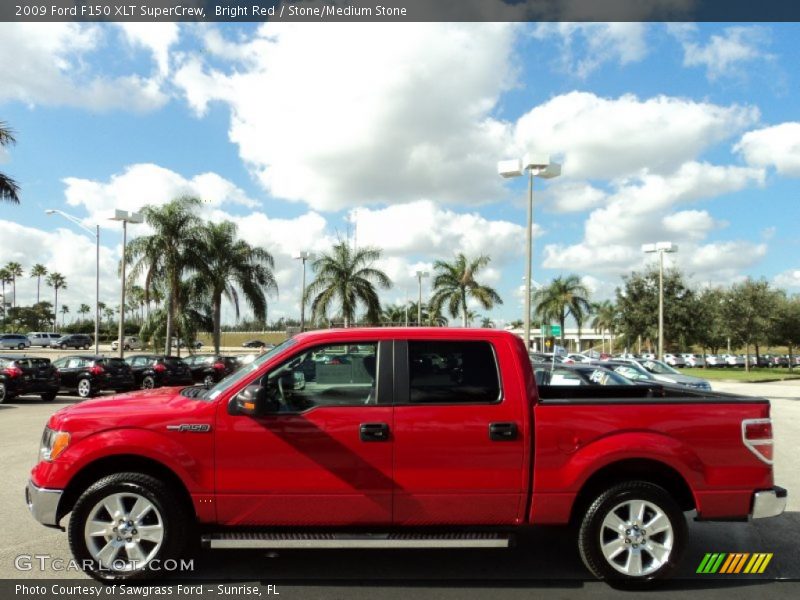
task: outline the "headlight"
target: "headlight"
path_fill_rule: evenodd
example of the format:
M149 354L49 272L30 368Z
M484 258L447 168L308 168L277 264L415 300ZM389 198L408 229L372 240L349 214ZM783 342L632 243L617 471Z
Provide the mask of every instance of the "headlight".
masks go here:
M68 446L70 441L70 434L62 431L56 431L46 427L43 434L39 454L40 460L49 461L55 460Z

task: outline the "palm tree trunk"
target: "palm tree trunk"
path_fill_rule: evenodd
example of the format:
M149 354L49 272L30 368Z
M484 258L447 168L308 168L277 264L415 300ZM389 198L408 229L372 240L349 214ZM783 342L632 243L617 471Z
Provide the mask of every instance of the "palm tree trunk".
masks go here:
M13 309L16 305L16 279L14 276L12 279L13 292L12 301L12 307Z
M37 276L37 305L40 301L40 282L41 276Z
M170 357L171 353L172 330L173 326L173 291L171 288L168 295L166 310L167 309L166 321L165 344L165 355Z
M215 354L220 354L221 322L221 294L215 291L212 299L213 313L213 341Z
M464 328L468 327L467 312L466 293L466 289L462 287L461 292L461 302L462 306L463 324Z
M54 322L54 328L57 329L57 314L56 312L58 304L57 302L58 290L58 286L54 286L54 292L55 296L54 303L54 319L53 324Z
M562 314L560 317L560 330L561 328L560 340L562 348L566 347L565 346L565 316L562 312Z

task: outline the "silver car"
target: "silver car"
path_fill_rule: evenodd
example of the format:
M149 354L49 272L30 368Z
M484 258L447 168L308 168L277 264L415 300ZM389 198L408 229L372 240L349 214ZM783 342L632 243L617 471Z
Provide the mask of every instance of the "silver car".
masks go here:
M31 343L27 336L20 334L0 334L0 349L23 349L30 348Z
M704 357L700 354L684 353L680 355L684 360L687 367L704 367L706 364Z

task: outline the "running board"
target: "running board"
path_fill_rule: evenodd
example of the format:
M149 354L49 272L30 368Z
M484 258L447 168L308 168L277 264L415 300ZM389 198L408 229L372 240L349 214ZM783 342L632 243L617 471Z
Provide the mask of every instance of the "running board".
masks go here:
M491 533L416 534L412 533L278 533L239 532L235 533L221 533L202 535L202 547L216 549L364 549L413 549L436 548L506 548L510 546L511 536L502 534Z

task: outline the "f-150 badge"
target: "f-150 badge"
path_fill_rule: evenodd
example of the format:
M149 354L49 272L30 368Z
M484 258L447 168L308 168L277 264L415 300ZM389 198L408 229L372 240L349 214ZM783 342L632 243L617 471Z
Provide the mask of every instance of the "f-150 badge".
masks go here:
M165 427L169 430L184 432L206 433L211 431L211 424L181 424L177 425L169 425Z

